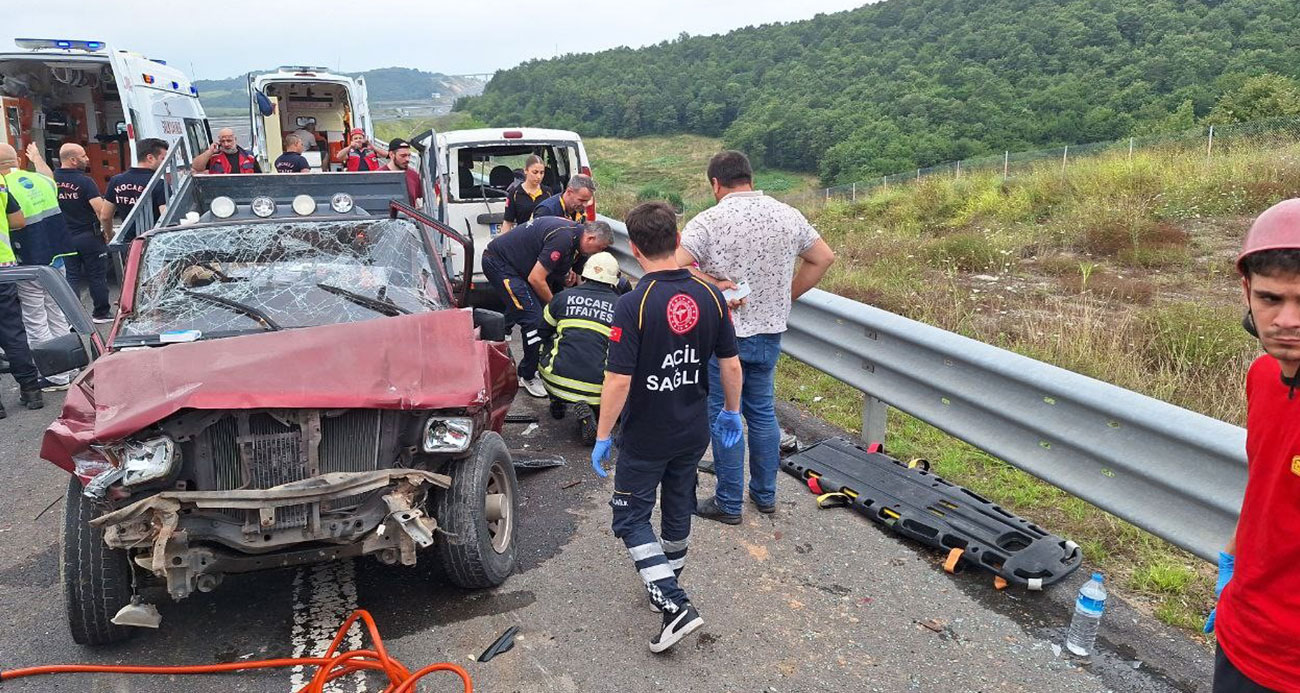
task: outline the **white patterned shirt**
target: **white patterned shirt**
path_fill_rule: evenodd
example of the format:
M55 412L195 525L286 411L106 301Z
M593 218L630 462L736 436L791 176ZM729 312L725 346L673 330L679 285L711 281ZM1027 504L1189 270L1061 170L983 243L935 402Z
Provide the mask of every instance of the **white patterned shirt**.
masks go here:
M686 224L681 236L681 245L697 260L700 270L716 278L748 283L751 292L743 304L732 312L737 337L785 332L791 305L791 287L796 258L810 248L821 237L798 210L757 190L729 193L713 207L702 212Z

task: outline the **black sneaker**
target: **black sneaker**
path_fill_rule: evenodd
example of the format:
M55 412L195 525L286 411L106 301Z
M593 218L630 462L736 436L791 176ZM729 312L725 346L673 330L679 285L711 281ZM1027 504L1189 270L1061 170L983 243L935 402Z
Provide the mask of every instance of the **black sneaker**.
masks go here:
M42 391L38 388L29 390L20 390L20 401L27 409L32 410L42 409L44 406Z
M764 504L759 502L751 496L749 496L749 500L757 509L760 513L767 514L774 514L776 511L776 507L775 503L769 504Z
M0 403L0 419L3 419L7 417L7 413L4 408L2 403Z
M704 622L693 605L688 602L675 614L664 612L663 617L663 627L658 636L651 640L649 646L652 652L659 653L666 651L682 639L702 626Z
M111 323L115 320L112 315L104 315L100 316L92 316L92 322L96 324L106 324Z
M549 413L552 418L557 420L561 420L566 416L567 406L563 401L552 399L549 404Z
M716 501L716 497L712 497L702 502L697 503L697 507L695 515L705 519L709 519L730 525L740 525L742 520L741 515L737 514L729 514L722 511L718 506Z

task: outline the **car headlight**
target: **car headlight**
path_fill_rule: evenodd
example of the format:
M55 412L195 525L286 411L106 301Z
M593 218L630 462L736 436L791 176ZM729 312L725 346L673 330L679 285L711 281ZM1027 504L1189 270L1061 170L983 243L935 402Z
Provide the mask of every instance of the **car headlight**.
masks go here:
M332 210L339 214L348 214L354 209L354 201L351 195L341 192L335 194L331 197L330 204Z
M215 198L211 201L209 209L213 216L224 219L233 216L237 210L237 206L232 198L225 196L220 196Z
M176 447L173 440L165 436L148 440L125 442L116 451L120 465L124 473L122 484L126 486L136 485L168 476L175 468L177 460Z
M463 452L468 449L472 438L473 426L472 419L461 417L449 417L433 416L425 424L422 446L423 452L434 453Z
M253 199L250 206L253 214L260 218L267 218L272 216L276 210L276 204L273 199L267 196L258 196Z

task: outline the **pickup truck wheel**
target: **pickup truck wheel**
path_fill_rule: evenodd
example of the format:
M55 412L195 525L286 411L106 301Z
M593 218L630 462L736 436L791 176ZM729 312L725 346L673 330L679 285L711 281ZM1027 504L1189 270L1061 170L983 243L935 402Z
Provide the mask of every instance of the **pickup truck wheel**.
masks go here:
M65 517L62 538L63 549L60 566L70 631L74 641L82 645L104 645L126 640L134 635L135 628L115 625L111 621L118 611L131 601L131 567L128 551L108 547L104 542L102 531L91 527L88 522L99 514L93 504L82 493L82 484L74 477L69 480L65 503Z
M435 516L444 532L438 534L437 550L448 578L456 585L467 588L487 588L502 584L514 570L516 559L515 532L518 501L517 479L506 444L498 433L490 431L481 436L467 458L451 466L446 472L453 478L450 488L433 494Z

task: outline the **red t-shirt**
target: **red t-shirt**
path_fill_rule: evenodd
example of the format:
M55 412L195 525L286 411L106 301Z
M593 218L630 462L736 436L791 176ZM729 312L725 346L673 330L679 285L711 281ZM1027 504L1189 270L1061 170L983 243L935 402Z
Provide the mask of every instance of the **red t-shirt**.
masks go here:
M1249 475L1237 530L1237 548L1234 575L1220 597L1216 627L1219 644L1234 665L1257 684L1281 691L1300 691L1300 388L1294 400L1289 397L1289 387L1282 382L1280 364L1267 354L1254 361L1247 378L1247 452Z

